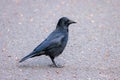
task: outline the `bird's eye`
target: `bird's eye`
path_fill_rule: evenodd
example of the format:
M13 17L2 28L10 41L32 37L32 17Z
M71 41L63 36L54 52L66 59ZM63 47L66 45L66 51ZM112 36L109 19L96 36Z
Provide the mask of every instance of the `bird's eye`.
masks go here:
M68 21L65 21L65 25L66 24L70 21L66 20Z
M65 23L66 24L68 24L67 20Z

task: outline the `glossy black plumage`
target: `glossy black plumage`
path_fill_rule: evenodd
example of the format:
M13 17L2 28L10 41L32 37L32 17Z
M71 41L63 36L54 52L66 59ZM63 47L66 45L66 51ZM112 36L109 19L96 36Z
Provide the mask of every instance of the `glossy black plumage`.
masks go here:
M59 19L61 20L59 20L55 30L39 45L28 55L21 59L19 62L22 62L29 58L35 57L36 56L45 55L50 57L52 61L56 68L57 67L59 66L57 65L56 64L54 60L54 58L60 55L63 51L67 43L68 39L68 33L69 29L68 31L68 26L73 23L76 23L74 21L67 19L69 18L63 17L61 18Z

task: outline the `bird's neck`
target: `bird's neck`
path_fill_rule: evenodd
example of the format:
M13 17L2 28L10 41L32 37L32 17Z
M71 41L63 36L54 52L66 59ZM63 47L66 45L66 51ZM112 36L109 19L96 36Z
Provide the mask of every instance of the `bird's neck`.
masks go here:
M69 32L68 27L64 26L65 27L57 27L56 30L68 32L68 30Z

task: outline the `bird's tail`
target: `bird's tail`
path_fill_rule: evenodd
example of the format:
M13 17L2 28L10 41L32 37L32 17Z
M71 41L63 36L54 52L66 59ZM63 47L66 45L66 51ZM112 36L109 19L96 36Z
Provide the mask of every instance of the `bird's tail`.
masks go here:
M34 55L34 53L30 53L30 54L21 59L19 62L20 63L28 59L28 58L32 58Z

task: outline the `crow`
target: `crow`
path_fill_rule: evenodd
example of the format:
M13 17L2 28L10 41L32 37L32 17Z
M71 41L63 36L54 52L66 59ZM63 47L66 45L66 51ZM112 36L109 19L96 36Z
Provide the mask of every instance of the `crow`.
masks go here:
M19 62L22 62L29 58L30 58L43 55L49 56L52 61L52 62L55 68L56 67L60 67L62 66L58 66L55 62L54 60L55 58L55 57L59 56L63 51L67 43L68 39L68 35L69 31L68 29L70 24L75 23L77 23L71 20L66 17L61 17L63 18L60 18L57 24L56 28L45 40L34 49L31 53L20 60Z

